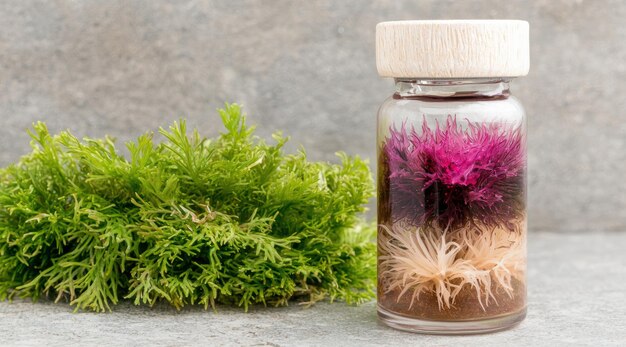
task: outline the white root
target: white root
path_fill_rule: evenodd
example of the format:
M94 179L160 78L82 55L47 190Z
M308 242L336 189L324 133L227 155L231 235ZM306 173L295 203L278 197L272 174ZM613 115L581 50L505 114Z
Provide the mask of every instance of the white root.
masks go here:
M512 232L497 228L487 232L468 229L449 234L441 230L429 230L412 227L399 222L391 228L380 224L378 244L380 252L379 269L384 291L388 293L399 289L398 301L406 294L411 294L410 308L423 292L436 293L439 309L450 308L462 287L469 286L476 291L478 300L484 311L491 299L495 300L494 292L499 289L504 290L507 295L512 298L514 294L511 278L523 281L526 267L526 241L524 232Z

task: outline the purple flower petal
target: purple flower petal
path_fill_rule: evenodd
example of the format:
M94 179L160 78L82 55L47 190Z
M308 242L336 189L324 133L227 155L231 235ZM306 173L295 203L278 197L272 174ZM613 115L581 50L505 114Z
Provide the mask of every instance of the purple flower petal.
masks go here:
M405 220L417 226L433 225L454 230L470 224L491 227L512 227L514 221L522 217L525 209L525 146L521 127L512 127L499 123L473 123L466 120L468 126L462 127L453 116L449 116L442 126L438 122L432 130L424 119L420 133L413 127L409 130L404 123L399 130L392 127L381 149L379 187L379 205L382 222Z

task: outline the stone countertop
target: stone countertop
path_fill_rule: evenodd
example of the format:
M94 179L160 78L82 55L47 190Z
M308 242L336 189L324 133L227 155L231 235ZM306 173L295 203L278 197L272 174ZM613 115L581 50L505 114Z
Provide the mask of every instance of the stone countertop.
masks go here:
M529 299L528 316L522 324L511 330L491 334L467 336L439 336L412 334L390 329L377 322L375 303L371 302L357 307L348 306L342 303L319 303L307 309L296 304L281 308L255 308L246 314L236 308L218 307L218 313L194 307L177 311L165 305L152 308L136 307L126 302L116 307L112 313L73 312L69 305L46 302L33 303L17 300L12 303L0 302L0 345L96 345L231 346L343 346L473 345L488 346L516 345L539 346L582 345L605 346L613 345L626 346L626 233L582 233L576 234L534 232L529 236Z

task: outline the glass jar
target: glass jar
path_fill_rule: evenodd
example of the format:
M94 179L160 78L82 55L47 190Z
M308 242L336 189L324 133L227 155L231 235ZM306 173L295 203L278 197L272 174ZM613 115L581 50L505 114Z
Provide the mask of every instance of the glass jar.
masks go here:
M396 92L383 103L378 114L378 313L381 320L388 325L399 329L420 332L453 334L486 332L505 329L522 321L526 313L526 117L521 103L509 93L509 82L513 77L439 77L439 70L433 71L413 71L425 77L395 77ZM437 30L450 25L451 21L441 23L429 21L430 37L436 37ZM425 22L401 22L404 28ZM406 60L399 62L406 72ZM477 23L462 21L463 26ZM474 66L473 74L482 75ZM487 26L490 31L499 29Z

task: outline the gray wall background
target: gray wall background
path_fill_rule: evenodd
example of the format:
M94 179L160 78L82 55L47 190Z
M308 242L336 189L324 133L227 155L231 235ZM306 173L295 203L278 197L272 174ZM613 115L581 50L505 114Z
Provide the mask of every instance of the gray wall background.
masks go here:
M529 146L530 228L536 230L589 231L626 229L626 96L626 1L502 0L486 1L392 0L384 1L9 1L0 2L0 165L6 165L28 151L29 140L24 131L34 121L45 120L54 131L69 128L77 135L99 137L109 133L122 142L183 116L209 136L221 131L215 109L228 101L242 103L263 137L280 128L292 137L291 149L303 144L313 160L332 160L338 150L374 159L375 114L381 101L393 91L392 81L379 78L375 70L374 29L378 21L405 19L525 19L531 23L531 73L513 83L513 91L524 103L529 114Z

